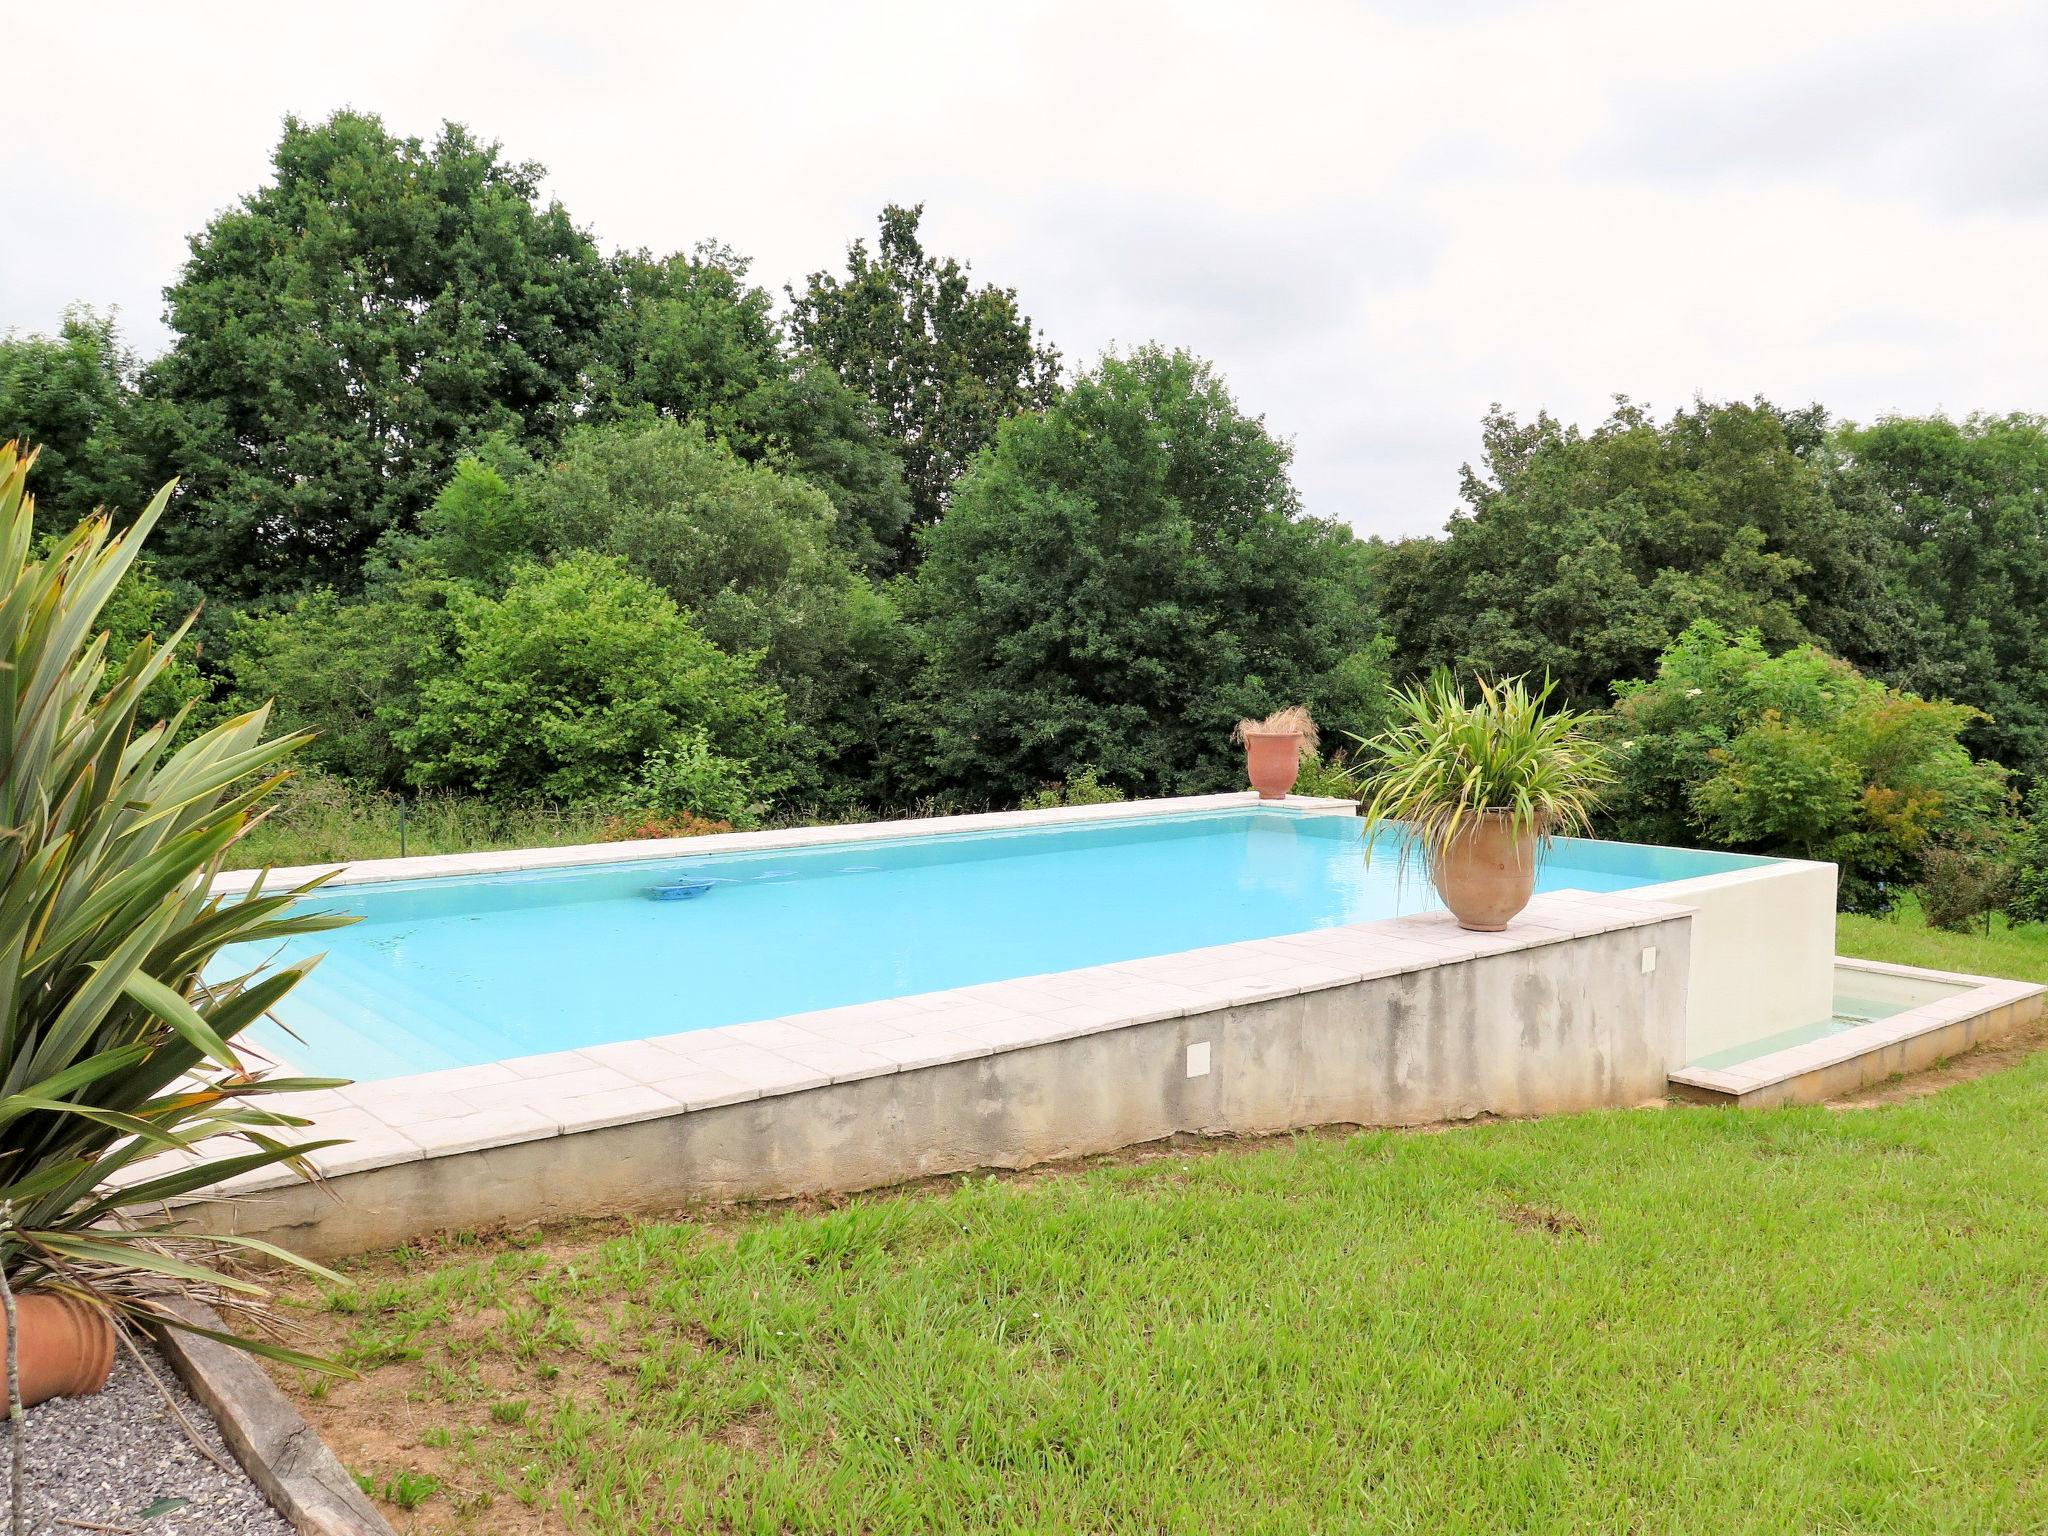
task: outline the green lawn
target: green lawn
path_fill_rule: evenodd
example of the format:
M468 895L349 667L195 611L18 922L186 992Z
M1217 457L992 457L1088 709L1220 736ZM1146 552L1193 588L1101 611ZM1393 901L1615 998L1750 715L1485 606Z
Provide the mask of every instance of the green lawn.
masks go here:
M2048 1529L2048 1054L2009 1071L1876 1111L1633 1110L1419 1133L1320 1136L1017 1180L970 1179L821 1212L774 1211L521 1245L457 1246L366 1265L361 1286L308 1315L365 1375L308 1404L332 1444L375 1485L418 1505L399 1520L421 1530L659 1532L2004 1531ZM1947 937L1844 920L1850 943L1889 956L2039 974L2048 950L2026 932L1953 953Z
M1916 906L1909 900L1899 915L1883 919L1844 915L1838 918L1837 952L1882 961L2048 983L2048 925L2035 924L2011 928L2002 917L1995 918L1990 932L1948 933L1928 928L1920 921Z

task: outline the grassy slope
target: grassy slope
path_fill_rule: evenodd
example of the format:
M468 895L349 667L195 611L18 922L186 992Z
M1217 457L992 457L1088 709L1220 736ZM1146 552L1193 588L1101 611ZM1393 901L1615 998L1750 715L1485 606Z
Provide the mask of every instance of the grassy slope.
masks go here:
M1994 919L1991 932L1948 933L1926 927L1910 905L1896 918L1882 919L1844 915L1838 918L1837 952L1875 960L2048 983L2048 924L2029 924L2013 929L2001 918Z
M647 1224L606 1240L382 1262L317 1322L369 1375L309 1405L345 1458L383 1482L407 1470L444 1479L415 1514L420 1529L1303 1532L1340 1530L1989 1531L2048 1527L2048 1329L2041 1325L2048 1228L2048 1054L2012 1071L1879 1111L1621 1111L1425 1134L1363 1133L1015 1181L963 1180L937 1193L863 1199L835 1212L754 1214L722 1227ZM1845 942L1862 953L2020 974L2048 974L2048 941L2024 931L1976 951L1916 927L1844 920Z

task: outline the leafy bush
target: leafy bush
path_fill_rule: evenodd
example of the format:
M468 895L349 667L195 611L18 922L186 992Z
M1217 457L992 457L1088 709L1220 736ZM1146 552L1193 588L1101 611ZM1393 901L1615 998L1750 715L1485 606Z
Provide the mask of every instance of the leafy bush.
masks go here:
M1022 801L1019 808L1029 810L1123 802L1127 798L1121 790L1101 782L1096 768L1088 767L1060 782L1045 785Z
M1932 927L1960 933L1988 921L1991 913L2005 906L2013 893L2013 868L1995 844L1976 843L1969 845L1940 845L1929 848L1921 858L1921 878L1916 890L1924 917Z
M547 466L521 470L516 452L498 447L489 460L466 461L423 518L421 538L398 545L402 569L415 577L460 579L487 596L502 593L518 564L590 552L611 556L672 599L716 646L732 655L758 652L761 676L782 691L790 721L806 735L805 755L830 763L830 774L799 772L796 786L808 793L886 795L883 710L906 682L912 651L894 602L859 573L835 542L836 507L822 490L767 463L749 463L695 422L635 418L576 431Z
M657 748L646 757L634 785L623 794L635 809L662 817L716 821L747 828L758 824L760 807L756 793L748 781L747 764L719 756L713 747L707 732L700 728L683 732L669 745Z
M0 841L0 953L8 1026L0 1036L0 1262L13 1285L67 1288L131 1310L150 1312L149 1289L167 1280L250 1294L258 1288L193 1264L238 1247L290 1258L265 1244L224 1235L178 1236L160 1214L167 1201L310 1150L279 1133L304 1122L257 1108L255 1100L326 1082L255 1077L234 1053L233 1039L290 991L307 966L207 979L206 967L230 943L270 943L346 921L294 907L310 886L225 901L208 893L211 879L281 777L276 767L297 741L266 738L263 711L235 717L173 748L182 719L142 725L141 705L173 661L183 630L109 660L107 638L92 631L170 495L160 492L125 537L114 537L104 516L88 519L36 560L26 465L11 443L0 449L0 653L10 660L0 684L0 794L9 835ZM152 1172L137 1166L158 1151L180 1154ZM247 1150L224 1153L215 1137L239 1140Z
M413 755L408 774L414 783L488 794L538 795L561 801L614 801L653 753L702 737L759 800L785 784L788 737L780 694L759 678L756 657L731 657L715 648L669 598L610 558L580 551L553 565L522 567L501 599L457 592L451 601L456 632L454 664L421 686L416 718L393 734L395 745Z
M1622 774L1607 823L1614 835L1645 842L1706 845L1837 862L1844 905L1855 911L1882 909L1892 885L1917 881L1929 848L1961 843L2002 816L2005 775L1996 765L1974 761L1958 738L1977 716L1968 706L1931 702L1897 692L1810 647L1772 655L1753 631L1735 637L1707 620L1690 627L1660 660L1654 680L1621 686L1613 726Z
M272 699L281 725L314 733L307 757L329 772L392 791L411 782L409 753L397 743L396 734L417 720L422 686L451 667L457 628L454 606L462 590L445 581L409 580L384 587L368 601L345 601L329 589L315 590L284 611L240 614L230 624L225 665L233 697L247 708Z
M1343 751L1337 750L1326 756L1318 753L1307 753L1302 758L1294 793L1309 797L1361 799L1364 789L1361 772Z

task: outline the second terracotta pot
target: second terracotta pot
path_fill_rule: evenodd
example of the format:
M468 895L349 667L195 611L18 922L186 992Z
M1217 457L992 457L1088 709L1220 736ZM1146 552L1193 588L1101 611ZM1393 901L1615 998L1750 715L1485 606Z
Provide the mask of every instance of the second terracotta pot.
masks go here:
M65 1294L29 1290L16 1299L20 1325L19 1370L23 1407L30 1407L54 1397L88 1395L100 1391L109 1379L115 1344L112 1323L104 1309ZM0 1405L6 1397L4 1372L0 1372ZM4 1349L4 1318L0 1318L0 1349Z
M1441 898L1463 928L1486 932L1499 932L1528 904L1533 893L1539 839L1532 828L1517 833L1507 812L1484 812L1472 820L1431 861L1432 880Z
M1252 786L1263 799L1282 799L1291 791L1299 775L1302 735L1298 732L1263 733L1246 731L1243 737L1246 749L1248 774Z

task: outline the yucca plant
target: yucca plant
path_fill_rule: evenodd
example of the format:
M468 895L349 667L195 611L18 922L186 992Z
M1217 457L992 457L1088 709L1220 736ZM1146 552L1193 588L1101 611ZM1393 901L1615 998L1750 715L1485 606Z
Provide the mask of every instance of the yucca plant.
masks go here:
M269 1098L333 1081L259 1076L235 1054L234 1039L276 1004L306 972L304 964L209 981L204 971L224 945L282 940L348 920L298 907L312 885L224 900L208 893L227 849L248 830L301 737L265 739L266 709L234 717L175 746L186 716L151 723L138 717L143 694L171 660L188 627L111 659L96 620L169 500L168 485L122 535L97 514L36 556L29 462L11 442L0 448L0 1168L0 1272L14 1289L51 1288L125 1313L160 1316L154 1300L175 1289L208 1299L262 1295L259 1286L220 1267L239 1249L304 1263L261 1240L175 1231L166 1204L251 1169L299 1160L317 1145L288 1139L306 1121L263 1107ZM266 1339L221 1336L280 1359L319 1364Z
M1424 683L1393 692L1395 725L1362 744L1361 768L1370 790L1365 809L1367 836L1388 825L1396 829L1403 858L1418 852L1431 867L1482 816L1500 816L1517 837L1532 837L1538 849L1552 836L1584 832L1611 773L1604 751L1586 735L1591 717L1582 712L1547 709L1552 684L1533 690L1522 677L1496 683L1480 678L1474 700L1446 669L1438 669Z

